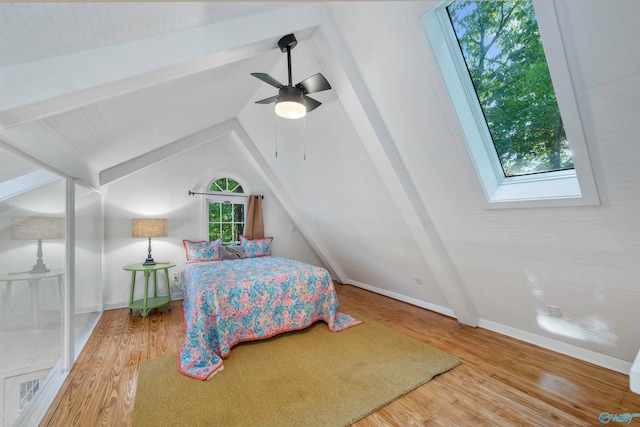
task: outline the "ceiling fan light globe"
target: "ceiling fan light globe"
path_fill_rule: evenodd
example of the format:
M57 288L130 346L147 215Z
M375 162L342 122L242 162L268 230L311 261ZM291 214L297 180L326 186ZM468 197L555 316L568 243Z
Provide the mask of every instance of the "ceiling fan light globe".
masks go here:
M306 107L305 105L295 101L282 101L276 103L275 107L275 111L278 116L287 119L298 119L304 117L306 114Z

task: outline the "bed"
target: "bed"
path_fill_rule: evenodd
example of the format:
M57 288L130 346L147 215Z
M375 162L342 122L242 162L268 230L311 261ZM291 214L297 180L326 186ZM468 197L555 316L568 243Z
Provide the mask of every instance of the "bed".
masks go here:
M281 333L305 328L320 320L324 321L331 331L337 332L362 322L337 311L338 301L329 273L325 269L289 259L269 256L240 259L189 263L182 270L184 299L183 303L186 333L178 358L179 369L184 375L204 380L212 377L223 368L223 359L229 356L232 347L240 342L267 338Z

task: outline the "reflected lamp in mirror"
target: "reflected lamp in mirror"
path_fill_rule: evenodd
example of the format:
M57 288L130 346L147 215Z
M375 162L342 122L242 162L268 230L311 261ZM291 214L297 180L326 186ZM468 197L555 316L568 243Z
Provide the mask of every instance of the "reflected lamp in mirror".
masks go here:
M37 240L37 262L29 272L33 274L42 273L46 273L50 271L46 266L43 260L42 240L51 239L61 239L65 238L65 219L57 217L31 217L27 218L16 218L12 225L11 232L11 239L16 240Z
M136 219L132 219L132 237L141 237L148 238L148 254L146 259L143 263L143 265L155 265L156 263L153 259L151 253L151 237L167 237L167 219L138 218Z

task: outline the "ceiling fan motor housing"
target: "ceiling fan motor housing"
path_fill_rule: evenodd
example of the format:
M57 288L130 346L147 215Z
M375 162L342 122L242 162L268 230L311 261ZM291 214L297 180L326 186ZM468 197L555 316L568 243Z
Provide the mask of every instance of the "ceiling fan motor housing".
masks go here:
M279 89L279 93L275 108L276 114L281 117L288 119L296 119L304 117L307 111L306 103L304 97L303 91L296 87L288 86L284 86Z
M294 86L282 86L279 90L278 98L278 102L288 101L293 102L297 102L306 105L304 98L304 94L302 90Z
M280 49L282 52L286 52L288 47L289 49L293 49L297 44L297 40L294 35L295 34L291 34L284 36L279 40L278 45Z

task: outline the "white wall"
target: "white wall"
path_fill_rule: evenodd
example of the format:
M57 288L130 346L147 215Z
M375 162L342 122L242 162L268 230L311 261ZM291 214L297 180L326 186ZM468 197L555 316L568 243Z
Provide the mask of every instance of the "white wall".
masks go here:
M360 285L390 295L399 296L423 306L428 305L436 310L450 312L448 302L440 290L431 271L387 188L334 90L310 95L323 104L301 120L276 119L272 105L247 104L238 118L271 169L275 171L285 191L292 195L342 272L343 281ZM292 54L293 84L318 72L323 72L331 84L334 77L322 68L310 41L299 42ZM287 73L285 56L269 74L282 80ZM275 89L265 84L255 94L254 99L262 99L274 94ZM423 285L417 285L413 277L419 277ZM274 156L277 144L278 156Z
M125 265L144 262L147 252L147 240L131 238L131 219L138 217L159 217L168 219L168 237L152 239L152 255L156 261L170 261L178 264L169 272L179 272L186 262L182 240L206 240L207 236L203 232L203 196L189 196L188 191L205 191L203 187L221 171L230 172L243 178L249 184L252 194L264 194L263 210L266 235L274 237L272 248L274 255L286 257L317 265L323 266L300 232L294 228L294 223L256 172L250 168L229 137L223 137L190 150L137 172L103 187L105 194L105 308L128 306L131 274L121 269ZM135 298L140 298L142 294L141 282L138 278ZM165 279L160 274L158 280Z
M640 274L640 168L640 107L640 57L638 51L640 3L629 0L618 2L614 8L605 2L587 1L559 2L558 16L580 109L602 204L590 207L484 210L482 200L483 194L424 34L415 30L415 4L334 3L332 7L341 32L412 178L455 265L485 325L507 325L514 331L548 338L628 362L632 361L640 345L637 327L640 323L638 278ZM559 319L549 317L546 305L560 306L564 317Z

